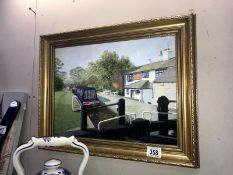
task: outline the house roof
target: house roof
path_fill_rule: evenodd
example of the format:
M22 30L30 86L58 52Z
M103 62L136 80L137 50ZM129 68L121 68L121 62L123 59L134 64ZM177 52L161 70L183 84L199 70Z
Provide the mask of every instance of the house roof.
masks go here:
M151 83L147 80L141 80L136 82L125 86L126 89L148 89L152 88L152 83Z
M144 65L137 67L126 72L129 73L140 72L154 70L158 69L163 68L174 66L176 65L176 60L175 58L171 58L171 59L163 61L160 61L154 62Z
M176 83L176 66L172 66L174 67L169 67L158 77L152 82L154 83Z

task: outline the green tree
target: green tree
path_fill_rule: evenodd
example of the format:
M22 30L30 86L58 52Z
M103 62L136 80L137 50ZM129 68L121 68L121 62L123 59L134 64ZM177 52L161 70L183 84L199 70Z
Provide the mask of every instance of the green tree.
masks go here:
M121 59L119 61L119 67L121 68L121 72L123 69L123 71L133 68L135 68L135 66L130 60L128 56L121 56Z
M109 90L112 86L112 82L117 79L121 76L123 71L131 68L135 66L130 62L129 57L123 56L120 58L118 54L115 51L111 52L106 50L101 54L100 59L99 59L95 62L89 63L88 72L88 73L93 74L97 77L98 84L104 88L109 88Z
M55 60L55 70L56 74L59 74L61 71L64 65L64 64L60 59L56 57Z
M55 58L55 86L54 84L55 88L54 86L55 91L59 91L63 89L65 85L64 83L66 74L66 72L62 71L62 69L64 65L64 64L59 58Z
M55 86L54 84L55 88L54 86L55 91L61 91L64 87L65 86L64 83L63 79L61 77L57 76L55 76Z
M70 73L70 77L71 79L73 84L77 85L81 85L81 84L83 85L84 80L85 82L86 77L86 73L85 69L84 69L81 67L78 66L76 67L72 69L71 68L69 75Z

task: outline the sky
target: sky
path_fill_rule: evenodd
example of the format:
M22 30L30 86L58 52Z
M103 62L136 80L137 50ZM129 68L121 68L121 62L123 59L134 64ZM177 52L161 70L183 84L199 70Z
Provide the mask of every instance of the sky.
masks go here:
M150 59L152 63L163 59L160 51L169 47L172 52L173 50L172 55L175 56L175 36L165 36L161 37L143 39L131 40L127 41L123 41L108 43L97 44L78 46L69 47L61 48L57 48L55 51L55 57L59 58L64 64L62 71L66 71L68 75L70 70L78 66L83 68L87 68L89 62L95 62L106 49L111 52L115 51L119 56L119 57L124 56L128 56L131 62L136 66L140 66L148 63L149 59Z

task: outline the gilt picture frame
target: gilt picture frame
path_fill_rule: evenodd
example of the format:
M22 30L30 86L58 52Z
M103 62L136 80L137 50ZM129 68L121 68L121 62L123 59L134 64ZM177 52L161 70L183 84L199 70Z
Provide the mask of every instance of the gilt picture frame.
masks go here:
M124 159L191 167L199 168L199 160L198 137L196 67L195 14L184 15L154 19L115 25L41 36L40 45L40 87L39 110L39 136L46 136L59 135L63 136L74 135L81 141L86 144L90 150L91 155ZM95 109L100 108L104 112L109 108L113 109L113 116L108 118L100 118L95 115L101 113ZM152 148L158 148L162 151L159 157L149 156L148 151ZM158 129L164 127L172 127L165 134L166 141L159 141L164 130ZM167 110L160 106L167 102L175 104ZM67 113L65 109L65 101L66 97L70 114L61 120ZM56 150L68 152L76 152L68 148L61 148ZM117 121L112 124L107 124L113 119ZM69 127L69 119L74 125ZM147 130L144 125L154 129ZM91 96L91 101L84 101ZM151 117L146 117L148 110ZM73 114L75 120L70 120ZM166 120L159 118L167 116ZM102 129L105 123L107 128ZM149 54L151 51L155 55ZM82 55L87 56L82 59ZM171 138L175 134L175 139ZM154 118L152 113L156 115Z

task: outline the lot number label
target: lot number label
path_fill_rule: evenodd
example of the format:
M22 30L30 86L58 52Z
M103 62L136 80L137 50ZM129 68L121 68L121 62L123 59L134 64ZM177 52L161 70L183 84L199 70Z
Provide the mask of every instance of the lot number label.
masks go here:
M161 148L157 147L155 147L147 146L147 155L148 157L161 158Z

